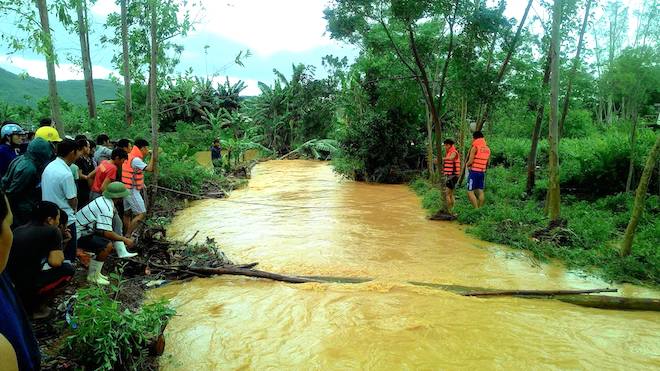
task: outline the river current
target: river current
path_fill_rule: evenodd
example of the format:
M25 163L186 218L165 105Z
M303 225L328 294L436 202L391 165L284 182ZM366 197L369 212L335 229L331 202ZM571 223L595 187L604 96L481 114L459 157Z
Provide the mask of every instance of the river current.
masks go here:
M569 289L614 287L597 279L567 272L560 264L538 264L525 253L473 239L454 223L428 221L416 195L403 185L378 185L353 182L335 175L328 163L298 160L266 162L255 166L248 187L232 193L228 199L199 201L178 214L168 232L171 238L185 240L198 233L196 239L214 238L234 263L259 262L257 269L292 275L318 275L374 278L371 282L356 284L295 284L228 276L169 285L152 292L152 297L168 297L179 313L166 328L167 347L160 366L166 370L257 369L568 369L660 369L660 317L657 313L616 311L586 308L551 300L534 300L505 297L488 299L464 297L436 289L414 286L406 282L414 281L505 289ZM630 285L620 285L618 295L660 297L658 292Z

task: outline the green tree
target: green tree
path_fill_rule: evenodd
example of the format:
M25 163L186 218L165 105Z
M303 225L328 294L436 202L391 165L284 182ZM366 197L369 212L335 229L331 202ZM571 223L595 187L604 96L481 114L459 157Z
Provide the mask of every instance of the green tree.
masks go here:
M635 232L640 218L643 211L647 192L650 181L660 153L660 135L658 135L654 145L648 154L646 163L638 186L636 192L634 204L630 220L625 231L624 238L621 248L621 255L626 256L630 255Z
M559 173L559 155L558 150L559 132L558 123L559 125L558 108L559 89L560 41L560 31L564 0L555 0L553 8L552 23L551 45L550 72L550 86L551 90L550 99L550 119L548 139L549 145L549 176L548 199L548 207L550 220L554 222L558 221L560 217L560 196Z

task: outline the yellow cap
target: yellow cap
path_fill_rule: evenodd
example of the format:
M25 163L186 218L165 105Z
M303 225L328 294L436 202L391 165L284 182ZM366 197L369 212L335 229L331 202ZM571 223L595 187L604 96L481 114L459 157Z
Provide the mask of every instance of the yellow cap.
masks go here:
M42 127L37 130L34 137L38 137L50 142L58 142L62 141L57 130L55 128L49 126L43 127Z

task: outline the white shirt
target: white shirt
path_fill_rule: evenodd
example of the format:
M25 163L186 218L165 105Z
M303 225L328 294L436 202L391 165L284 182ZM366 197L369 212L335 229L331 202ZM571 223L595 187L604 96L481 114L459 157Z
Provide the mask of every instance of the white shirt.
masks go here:
M68 222L67 226L75 223L75 212L67 201L77 197L77 190L71 169L62 158L58 157L48 164L43 172L41 184L42 192L42 200L53 202L61 209L66 212L68 218Z
M114 207L112 200L102 196L95 199L76 213L77 238L88 236L98 231L113 231L112 224L113 221Z
M143 170L148 166L141 158L137 157L136 157L132 160L131 165L134 170Z

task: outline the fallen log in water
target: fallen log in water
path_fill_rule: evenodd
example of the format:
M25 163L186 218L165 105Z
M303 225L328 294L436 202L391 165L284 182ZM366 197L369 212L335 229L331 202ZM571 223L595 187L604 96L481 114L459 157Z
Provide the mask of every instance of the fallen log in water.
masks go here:
M597 295L588 295L592 293L605 292L617 292L617 289L608 288L602 289L578 290L499 290L465 286L436 284L410 281L409 283L414 285L434 288L455 293L464 296L472 296L483 297L510 296L528 299L552 299L576 305L602 309L627 310L660 311L660 299L646 298L630 298L613 296Z
M577 290L504 290L476 287L410 281L409 284L447 291L463 296L482 297L486 298L490 297L509 296L530 299L554 299L576 305L603 309L660 311L660 299L644 298L630 298L588 294L606 292L617 292L617 289L609 288ZM290 276L252 269L258 262L241 265L224 265L220 267L206 267L179 265L166 265L129 259L134 262L145 266L149 266L160 270L201 277L207 277L215 275L238 275L272 280L290 283L307 283L316 282L354 284L365 283L373 280L372 278L362 277L307 276Z
M193 266L185 268L189 271L202 274L213 275L239 275L251 277L262 278L291 283L301 283L320 282L319 280L308 278L282 275L274 273L235 266L226 266L215 268L198 267Z
M574 295L608 292L616 292L619 290L611 288L595 289L573 290L504 290L475 287L452 285L437 284L411 281L409 283L414 285L435 288L453 292L463 296L477 296L481 297L492 296L515 296L519 297L526 296L533 296L540 297L549 296Z
M660 299L644 298L632 298L598 295L570 295L568 296L563 296L551 297L557 300L568 303L581 306L604 309L627 310L660 311Z

